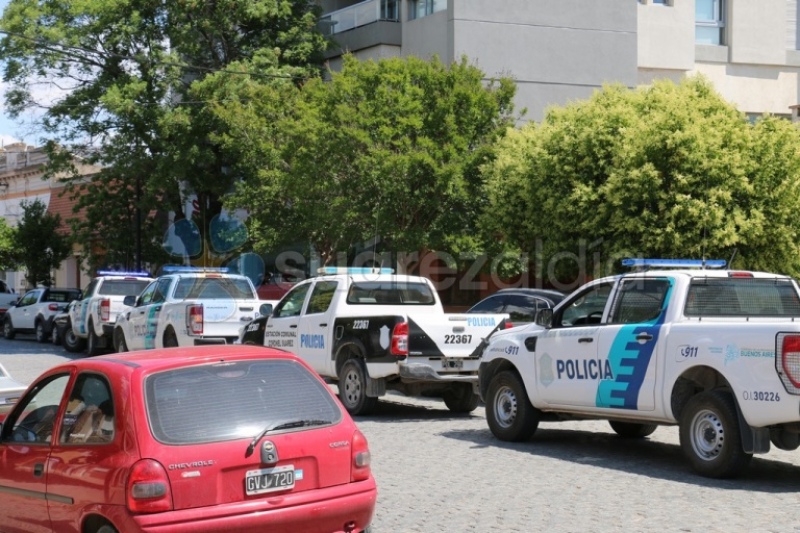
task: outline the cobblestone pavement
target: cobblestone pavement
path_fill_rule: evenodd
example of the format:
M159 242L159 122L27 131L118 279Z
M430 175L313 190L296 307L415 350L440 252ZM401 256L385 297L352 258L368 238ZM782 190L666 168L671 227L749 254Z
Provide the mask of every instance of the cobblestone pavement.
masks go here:
M695 475L679 449L677 427L660 427L650 438L636 441L619 439L603 421L544 423L530 442L511 444L495 440L488 429L482 406L469 416L452 416L441 402L390 395L380 402L375 414L355 419L370 442L379 495L372 533L491 532L726 532L800 532L795 510L800 495L800 452L773 451L755 458L743 477L735 480L710 480ZM75 356L61 349L22 338L11 342L0 338L0 361L19 381L28 382L51 365Z

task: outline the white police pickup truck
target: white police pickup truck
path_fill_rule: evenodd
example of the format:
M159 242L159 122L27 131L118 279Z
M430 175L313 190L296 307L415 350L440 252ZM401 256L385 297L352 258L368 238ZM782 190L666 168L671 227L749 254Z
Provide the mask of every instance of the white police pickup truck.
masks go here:
M536 324L506 330L493 336L481 355L479 388L486 405L487 422L493 434L501 440L518 441L530 439L540 422L583 419L606 419L620 437L641 438L651 434L658 425L679 425L680 446L696 471L711 478L737 475L756 453L767 453L771 443L782 450L795 450L800 444L800 293L794 279L776 274L707 269L711 265L724 269L725 262L666 260L627 260L626 264L640 267L639 271L589 282L552 309L539 312Z
M321 268L321 275L299 283L283 297L271 313L247 325L242 333L241 343L252 343L252 334L263 332L258 343L291 351L305 360L323 377L338 384L340 398L346 409L353 415L366 414L389 389L411 396L441 397L452 412L471 412L480 402L476 390L479 349L483 340L505 324L507 314L445 314L432 282L424 277L395 275L391 269Z
M92 279L85 291L82 299L69 308L69 325L72 329L73 336L64 336L64 345L67 350L73 352L81 351L85 347L89 356L97 355L103 349L110 348L115 323L118 315L125 307L123 301L126 295L138 296L153 279L147 272L98 271L98 276Z
M250 279L243 275L229 274L225 268L206 269L191 267L164 267L164 274L147 286L138 297L126 296L123 303L129 307L120 314L115 325L113 336L114 349L119 352L133 350L211 344L232 344L238 339L240 327L258 316L259 307L263 302L257 298L256 291Z

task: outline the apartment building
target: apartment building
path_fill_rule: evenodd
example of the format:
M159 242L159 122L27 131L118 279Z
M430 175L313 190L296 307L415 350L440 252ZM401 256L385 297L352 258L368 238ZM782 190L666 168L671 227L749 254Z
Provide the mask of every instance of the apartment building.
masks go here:
M319 26L333 38L338 46L328 54L332 69L337 69L344 51L363 59L413 55L426 58L436 55L444 62L451 62L465 55L489 77L510 76L518 83L516 110L527 108L526 120L540 120L548 106L561 105L573 100L586 98L609 81L633 87L661 78L677 79L700 72L711 80L721 95L751 117L767 113L789 117L800 100L800 32L798 28L798 0L365 0L319 0L325 14Z

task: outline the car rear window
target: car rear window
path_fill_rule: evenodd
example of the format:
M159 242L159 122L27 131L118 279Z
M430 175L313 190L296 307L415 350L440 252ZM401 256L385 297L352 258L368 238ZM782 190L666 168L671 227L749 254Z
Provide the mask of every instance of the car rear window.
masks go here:
M297 361L286 360L249 360L190 367L167 371L149 376L144 383L149 423L154 437L162 443L176 445L214 442L253 437L270 425L283 422L314 421L313 428L323 425L320 421L336 423L342 419L342 412L327 386Z
M129 295L138 296L144 289L149 284L149 280L128 280L121 279L117 280L105 280L101 286L98 294L110 296L127 296Z
M51 302L67 303L81 298L81 292L77 290L49 290L43 299L43 301Z
M376 305L433 305L435 301L431 288L426 283L379 281L374 282L355 282L351 284L347 298L347 304Z
M791 280L779 278L697 278L691 282L684 312L687 317L701 316L800 317L800 300L795 287Z
M256 299L254 292L247 280L248 279L238 278L189 277L180 279L177 284L174 295L175 299Z

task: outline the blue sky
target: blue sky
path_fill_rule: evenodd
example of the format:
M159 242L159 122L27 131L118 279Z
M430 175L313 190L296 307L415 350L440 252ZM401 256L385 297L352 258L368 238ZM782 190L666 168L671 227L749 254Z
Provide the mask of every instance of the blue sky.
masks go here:
M23 141L29 144L38 145L39 136L32 132L30 126L25 125L26 120L12 120L6 113L1 98L0 101L0 143L6 145L14 142ZM10 0L0 0L0 11L5 9ZM1 82L0 88L4 93L5 87Z

